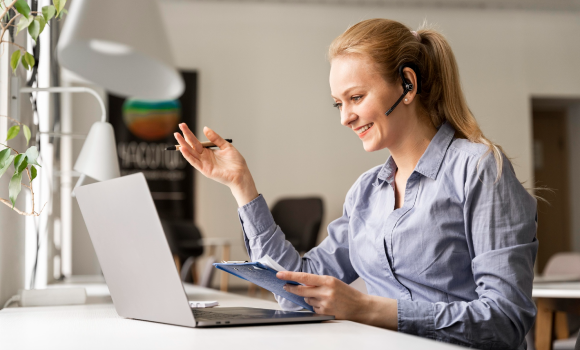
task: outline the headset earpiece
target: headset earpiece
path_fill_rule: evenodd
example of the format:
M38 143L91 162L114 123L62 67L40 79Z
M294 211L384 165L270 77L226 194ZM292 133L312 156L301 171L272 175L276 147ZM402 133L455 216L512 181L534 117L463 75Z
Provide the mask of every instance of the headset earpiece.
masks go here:
M411 63L403 63L399 68L399 72L402 82L404 92L394 105L385 113L388 116L402 100L406 94L414 89L414 85L410 81L405 78L403 70L407 67L411 69L415 72L417 79L417 94L421 94L421 78L419 69L415 65Z
M399 68L399 72L401 79L403 87L403 89L409 92L413 90L414 86L410 81L405 78L404 73L404 68L408 68L412 69L415 73L417 78L417 94L421 94L421 76L420 71L417 67L417 66L411 63L403 63Z

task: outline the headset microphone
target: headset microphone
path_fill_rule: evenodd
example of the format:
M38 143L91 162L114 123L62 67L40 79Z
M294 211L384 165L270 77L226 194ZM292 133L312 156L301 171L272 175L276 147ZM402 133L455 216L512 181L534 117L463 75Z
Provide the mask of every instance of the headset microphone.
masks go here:
M408 67L414 71L417 77L417 94L421 94L421 79L420 72L414 64L410 63L405 63L399 67L399 73L401 77L404 92L396 102L385 114L387 117L391 113L402 100L408 92L413 90L414 86L409 80L405 79L403 71L404 68Z

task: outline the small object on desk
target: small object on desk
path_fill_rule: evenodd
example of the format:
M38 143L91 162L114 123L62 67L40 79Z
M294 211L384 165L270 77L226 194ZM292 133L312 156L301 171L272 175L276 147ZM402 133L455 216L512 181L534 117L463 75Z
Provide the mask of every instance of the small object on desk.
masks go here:
M217 145L216 145L212 142L206 141L208 142L201 142L201 143L204 148L217 147ZM179 151L181 147L180 145L176 145L174 146L170 146L165 148L166 151ZM226 139L224 140L230 143L234 142L231 140L233 139Z
M228 261L222 260L222 263L232 264L243 263L248 263L248 261Z
M18 294L9 299L4 306L5 308L14 302L18 302L21 307L47 306L70 305L78 305L85 304L87 296L85 288L73 287L75 288L53 288L43 289L23 290L19 290Z
M219 302L217 301L189 301L190 307L193 308L209 308L214 307L219 305Z

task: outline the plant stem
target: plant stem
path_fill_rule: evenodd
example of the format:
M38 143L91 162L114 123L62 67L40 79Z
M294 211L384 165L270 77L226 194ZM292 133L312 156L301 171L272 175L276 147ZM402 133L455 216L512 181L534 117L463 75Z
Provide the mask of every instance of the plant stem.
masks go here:
M4 17L8 12L15 4L18 0L13 0L11 4L5 7L5 8L2 14L0 15L0 19L4 18Z
M2 24L2 31L0 35L0 40L2 39L5 33L5 32L16 17L18 17L19 13L11 19L7 24L8 25L4 26ZM6 14L14 5L17 1L18 0L14 0L11 4L7 6L3 12L0 17L0 23Z
M4 115L0 115L0 117L3 117L8 119L17 124L22 125L22 123L10 117Z
M33 211L32 211L29 213L24 212L20 210L17 208L12 208L12 203L6 199L0 198L0 202L10 207L19 214L21 215L28 216L39 216L40 214Z
M17 154L21 154L13 148L5 144L1 143L0 144L0 145L10 149L16 153Z
M22 46L10 41L3 40L1 41L0 42L1 43L7 43L13 45L26 52L26 49Z

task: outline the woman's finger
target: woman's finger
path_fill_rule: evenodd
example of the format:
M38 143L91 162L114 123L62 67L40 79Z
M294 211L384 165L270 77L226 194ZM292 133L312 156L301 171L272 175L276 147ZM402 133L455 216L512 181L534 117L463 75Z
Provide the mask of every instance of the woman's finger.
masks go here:
M320 292L317 287L306 286L298 285L287 284L283 286L284 290L285 290L293 294L295 294L304 297L316 297L320 296Z
M204 151L204 148L196 137L185 123L180 123L179 126L183 133L183 136L189 145L193 148L200 154Z
M192 154L195 154L196 152L197 151L187 150L183 148L180 151L184 157L194 168L203 173L203 163ZM196 155L199 156L199 155L200 154Z
M229 142L226 141L219 135L214 131L208 127L204 127L203 131L208 140L212 142L222 150L226 148L231 146Z
M316 298L310 297L305 297L305 302L310 305L314 308L320 307L320 300Z
M324 284L324 276L321 276L307 273L297 272L285 271L281 271L276 274L277 278L285 280L293 281L304 284L310 286L318 286Z
M176 132L174 135L177 141L181 147L180 148L181 153L185 156L187 154L191 155L197 159L199 159L200 155L200 154L193 150L189 143L184 139L182 135Z

